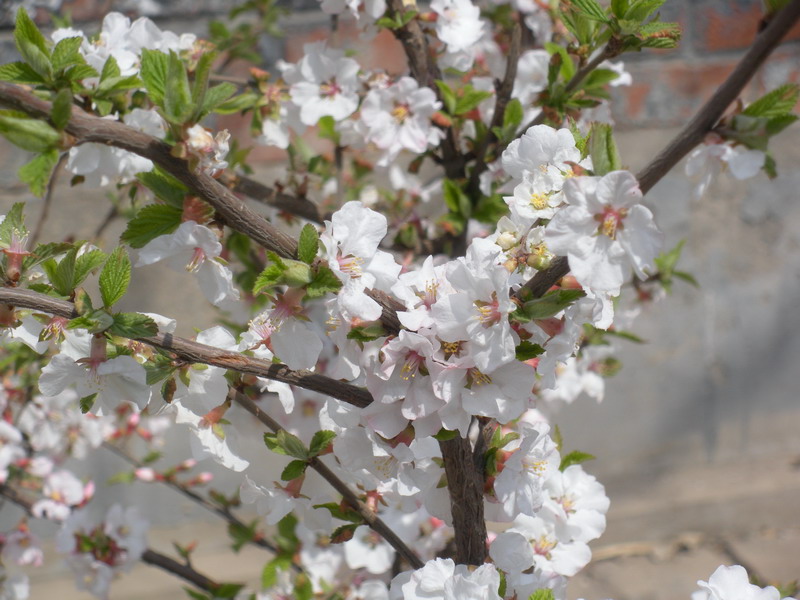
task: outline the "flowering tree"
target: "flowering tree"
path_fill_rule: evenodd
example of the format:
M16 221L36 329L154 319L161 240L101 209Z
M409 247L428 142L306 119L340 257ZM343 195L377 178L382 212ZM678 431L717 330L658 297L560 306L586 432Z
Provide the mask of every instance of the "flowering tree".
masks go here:
M602 375L615 367L606 337L620 330L617 301L648 302L677 279L693 281L676 267L681 247L667 251L643 195L685 155L699 195L724 166L738 179L777 171L767 141L793 122L799 87L784 84L750 105L734 104L747 81L800 16L800 0L769 2L761 33L733 73L677 137L637 176L623 169L605 113L609 87L630 82L619 56L678 44L680 29L655 14L664 0L575 0L550 3L434 0L428 8L399 0L321 1L333 24L352 18L365 38L389 29L405 48L409 74L398 76L364 69L355 57L325 43L308 44L300 61L239 80L218 73L234 59L249 58L258 27L214 25L212 43L160 30L151 20L109 13L94 36L64 25L45 36L22 8L17 14L14 37L22 61L0 66L0 134L34 156L18 173L31 192L50 201L57 171L69 171L74 185L107 187L118 194L126 227L116 247L98 248L89 241L40 241L26 224L24 203L16 204L0 222L0 312L4 349L0 431L0 493L33 516L61 523L56 545L75 571L77 585L104 599L115 575L140 560L182 577L192 598L531 599L564 598L567 581L591 560L588 542L602 535L609 502L602 485L581 465L588 458L548 422L553 407L585 392L602 398ZM86 511L95 485L74 475L69 466L103 444L133 465L117 479L164 483L229 522L235 549L252 543L268 553L259 591L193 569L188 546L175 559L147 548L146 525L134 506L115 506L103 517ZM117 309L138 269L161 261L191 277L225 322L188 339L177 336L173 318ZM212 114L242 114L251 117L255 143L286 149L289 169L269 186L248 177L245 142L205 127ZM24 520L3 538L3 597L27 598L29 585L13 564L40 564L44 556ZM280 482L262 483L238 447L242 435L228 417L243 409L263 427L264 452L285 457ZM752 585L741 567L721 567L701 584L696 599L780 598L779 590ZM192 458L164 468L158 448L173 426L190 431ZM188 473L205 459L241 475L239 489L205 492L210 475ZM255 9L265 29L273 27L277 9L265 0L233 10ZM237 515L240 504L253 504L263 519L249 525ZM310 469L331 485L323 493L303 485Z

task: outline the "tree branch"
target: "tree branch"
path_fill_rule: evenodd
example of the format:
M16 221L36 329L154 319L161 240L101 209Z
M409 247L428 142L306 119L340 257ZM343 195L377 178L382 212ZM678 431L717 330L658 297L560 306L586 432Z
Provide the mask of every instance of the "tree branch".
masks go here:
M283 365L206 345L170 334L159 334L153 337L133 338L149 345L174 353L178 358L188 362L206 364L279 381L324 394L361 408L366 406L372 402L372 396L365 389L308 371L295 371ZM67 318L76 318L78 314L73 304L67 301L54 298L30 290L17 288L0 288L0 303L31 309Z
M222 183L236 192L281 211L293 214L319 224L323 223L326 218L330 218L330 215L324 215L313 201L283 193L267 186L251 178L238 174L234 175L225 173L219 179Z
M309 467L313 469L341 494L347 502L364 520L367 525L382 536L415 570L420 568L424 565L419 558L397 535L393 530L389 527L334 473L321 461L319 457L315 457L309 460ZM280 424L263 411L255 402L246 395L237 391L234 398L237 403L254 416L263 424L276 433L282 430Z

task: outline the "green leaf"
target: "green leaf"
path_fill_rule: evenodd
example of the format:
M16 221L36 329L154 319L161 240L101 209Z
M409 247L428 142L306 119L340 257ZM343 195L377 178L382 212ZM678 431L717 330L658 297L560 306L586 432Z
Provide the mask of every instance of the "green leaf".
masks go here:
M157 237L174 232L181 225L182 210L169 205L159 204L152 204L143 207L137 212L135 217L130 220L120 239L134 248L141 248Z
M567 454L568 455L563 456L558 470L564 471L569 466L582 463L597 458L591 454L575 450Z
M455 438L459 436L459 431L455 430L453 431L442 428L432 437L438 441L447 441Z
M360 342L366 342L373 341L381 337L385 337L387 333L380 321L372 321L362 325L352 327L347 335L347 339L351 339Z
M248 524L245 524L234 521L229 523L228 528L228 533L233 541L232 548L236 553L244 546L255 539L257 534L258 520L255 520ZM220 597L215 595L214 597Z
M534 344L524 339L516 348L516 356L517 360L523 362L539 356L544 352L544 348L537 344Z
M219 114L234 114L252 108L260 98L254 93L248 91L223 102L216 107L213 111ZM212 95L210 89L206 101L209 102L208 98Z
M87 329L90 333L95 334L104 332L110 328L113 324L113 318L106 310L98 309L70 320L67 326L68 329Z
M131 264L126 250L122 247L117 247L112 252L105 264L99 278L99 285L102 299L105 307L110 307L121 299L127 291L131 276Z
M315 259L319 249L319 236L316 227L309 223L304 226L302 230L299 238L297 255L298 259L310 265Z
M624 15L624 19L634 21L640 23L644 22L647 18L664 4L665 0L633 0L629 5L627 10Z
M265 444L269 450L277 454L288 455L286 451L280 444L277 438L277 435L273 433L265 433L263 437Z
M252 292L255 296L263 291L267 291L273 287L279 284L282 279L282 274L286 269L274 264L270 264L257 277L253 286Z
M22 166L17 172L18 177L22 182L27 184L32 194L42 198L45 194L53 171L58 162L59 156L59 151L55 149L50 149L36 156L29 162Z
M320 266L314 275L311 282L306 286L306 296L310 299L320 298L329 293L336 293L342 287L342 283L331 269L324 266Z
M103 264L106 259L105 253L98 249L94 249L76 256L72 286L75 287L79 286L91 272Z
M210 72L214 61L217 55L216 51L209 51L203 53L198 60L194 72L194 79L192 85L191 93L192 103L200 110L204 103L207 90ZM199 120L199 115L196 115L196 120Z
M62 88L58 93L55 98L52 105L51 120L58 130L63 130L66 126L71 116L73 97L72 91L68 88Z
M184 200L189 191L187 187L171 175L156 167L153 171L138 173L136 178L158 198L167 204L182 211Z
M222 105L224 104L236 93L237 89L235 85L229 82L223 82L208 89L205 95L202 106L200 110L200 117L204 116L213 111L217 110L218 112ZM242 109L237 109L232 112L237 112Z
M4 220L0 224L0 248L8 248L11 243L13 235L16 231L18 235L23 236L27 233L27 229L24 224L24 211L25 203L19 202L13 204L12 207L5 216Z
M538 590L529 596L529 600L554 600L554 595L552 590L548 588L544 588Z
M617 72L610 69L606 69L598 68L591 72L583 81L579 87L582 89L590 91L595 91L594 88L602 88L607 84L617 79L619 75Z
M281 474L281 479L285 481L291 481L299 477L303 476L308 465L307 461L301 460L292 460L283 470Z
M468 197L458 185L453 181L445 178L443 186L443 194L445 202L450 211L467 219L471 216L472 207Z
M336 123L332 116L324 116L319 119L317 124L318 132L318 136L321 138L330 140L336 144L338 144L340 139L340 135L336 128Z
M121 75L121 71L115 58L113 55L110 55L105 62L102 70L100 76L100 83L108 79L118 77Z
M75 288L74 280L75 276L75 264L78 248L74 247L57 263L52 259L43 262L42 266L48 276L50 283L58 294L65 296L69 296Z
M157 325L153 319L145 315L137 313L118 313L113 316L113 324L109 330L111 334L133 339L147 337L152 337L158 333L158 329Z
M34 248L30 256L26 257L23 262L23 269L27 270L51 258L65 253L72 248L72 244L64 242L50 242L52 243L39 244Z
M485 100L493 96L493 92L487 91L475 90L471 85L467 85L462 91L461 95L457 97L454 115L461 115L469 112L478 107L479 104Z
M545 319L554 316L569 306L574 302L585 295L584 290L574 289L562 289L549 292L540 298L533 299L525 302L522 307L512 314L512 319L524 321L528 320Z
M78 36L61 39L53 48L52 57L52 64L54 72L59 72L69 66L80 64L85 64L85 60L79 51L84 38Z
M299 438L287 431L282 429L277 434L277 440L280 446L286 451L287 455L304 460L310 457L308 450Z
M603 123L593 123L591 129L589 142L590 154L592 160L594 173L597 175L603 175L621 168L621 160L614 141L611 125Z
M517 128L521 125L524 113L521 103L517 98L513 98L506 106L505 112L503 116L503 129L516 131Z
M351 509L343 507L341 503L330 502L322 504L314 505L313 508L318 509L327 509L330 513L332 517L341 520L356 523L363 523L364 521L363 517L357 512Z
M3 110L0 114L0 134L4 135L7 139L24 150L40 153L45 152L57 146L61 138L61 134L44 121L18 116L19 113L12 113Z
M613 15L619 18L624 16L628 9L630 0L611 0L611 10Z
M452 115L455 115L457 100L454 92L444 81L436 80L435 82L440 92L440 96L443 102L446 112Z
M17 13L14 33L15 43L20 54L27 63L39 74L48 81L52 76L52 66L50 60L50 55L45 38L31 19L24 8L20 7Z
M796 105L800 94L800 85L791 84L785 84L768 93L746 107L742 112L742 114L754 117L780 117L791 113Z
M312 438L309 449L309 454L312 456L316 456L327 449L336 436L335 432L327 430L322 430L316 432Z
M558 72L561 78L564 82L569 81L574 75L576 71L576 67L571 57L564 46L550 42L545 42L545 49L554 57L559 56L561 60Z
M605 23L609 22L608 16L606 14L604 9L594 0L571 0L571 4L583 15L590 19Z
M179 125L185 123L193 112L193 105L186 67L175 52L170 51L168 59L166 86L164 98L164 116L171 123Z
M91 409L94 403L97 393L96 393L83 397L79 401L80 411L84 414L88 413Z
M147 90L149 98L158 106L163 107L167 84L169 57L160 51L143 49L142 52L140 76Z
M265 590L273 588L278 582L278 575L280 571L288 571L292 566L292 561L290 557L278 555L265 565L262 571L261 578L261 588Z
M44 84L45 80L33 69L26 63L20 61L11 63L0 65L0 81L7 81L22 84L35 85Z

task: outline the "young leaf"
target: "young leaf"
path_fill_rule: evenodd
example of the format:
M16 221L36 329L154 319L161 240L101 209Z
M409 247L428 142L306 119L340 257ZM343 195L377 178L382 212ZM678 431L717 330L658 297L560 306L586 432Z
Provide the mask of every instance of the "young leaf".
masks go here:
M456 115L456 108L457 102L455 94L453 91L445 82L437 80L435 82L440 92L440 96L444 104L444 107L447 112L452 115Z
M513 313L512 318L516 319L519 313L523 322L526 320L545 319L554 316L569 306L578 299L586 295L583 290L567 289L563 289L550 292L541 297L525 302L521 308Z
M153 171L138 173L136 178L151 191L155 196L169 205L182 211L184 200L188 192L188 188L178 180L156 167Z
M284 469L281 474L281 479L285 481L291 481L304 475L305 471L309 464L303 460L292 460Z
M309 452L311 456L316 456L327 449L330 444L336 437L336 433L328 430L322 430L315 433L310 443Z
M71 116L73 96L72 91L68 88L61 88L53 101L51 116L51 120L58 130L63 130L66 126Z
M159 204L152 204L143 207L139 210L134 218L130 220L120 239L134 248L140 248L157 237L174 232L181 224L182 210L169 205Z
M621 168L621 160L614 140L611 126L604 123L593 123L589 141L590 153L592 160L595 175L603 175Z
M331 269L327 267L320 266L314 275L311 282L306 286L306 294L309 299L319 298L328 293L336 293L342 287L342 283Z
M24 150L40 153L45 152L57 146L61 138L61 134L45 122L40 120L17 116L19 113L10 114L7 110L0 113L0 134L4 135L7 139Z
M153 50L143 49L141 63L140 76L147 90L149 98L157 105L163 107L167 83L167 75L169 59L167 55L159 51Z
M97 393L95 393L84 397L80 399L79 404L81 412L84 414L88 413L91 409L94 403Z
M281 429L277 435L277 441L280 447L284 449L287 455L303 460L309 459L309 453L307 449L299 438L285 430Z
M224 104L236 93L237 89L235 85L229 82L223 82L208 89L204 97L203 103L198 114L200 118L218 109ZM233 112L239 112L237 110Z
M79 50L83 41L83 37L78 36L61 39L55 46L52 53L52 62L53 70L57 73L70 65L84 64L85 60L80 53Z
M297 258L307 264L311 264L316 257L319 247L319 236L315 227L309 223L304 226L299 237Z
M16 173L22 182L27 184L34 195L40 197L44 197L52 173L58 162L59 156L59 151L53 148L35 156L32 160L21 167Z
M99 278L99 285L102 299L105 307L110 307L122 298L127 290L131 276L131 265L130 260L126 251L123 247L117 247L111 254L105 264Z
M797 103L800 92L800 87L796 84L784 84L747 106L742 112L742 114L754 117L780 117L791 113Z
M456 115L461 115L469 112L478 107L481 102L489 98L493 95L492 92L486 91L476 90L470 86L466 86L461 96L457 97L454 113Z
M157 325L153 319L145 315L137 313L118 313L113 316L113 324L109 330L111 334L133 339L153 336L158 333L158 329Z
M568 455L563 456L558 470L564 471L568 467L575 464L579 464L597 458L591 454L575 450L567 454Z
M186 67L179 57L175 52L170 51L168 59L166 85L164 99L164 116L170 122L176 124L183 124L193 112L193 106Z
M202 107L204 102L206 93L208 89L208 82L211 68L217 55L213 50L208 52L204 52L198 60L194 72L194 80L192 86L191 95L193 104L197 107Z
M52 66L50 60L50 54L44 37L27 13L26 9L21 5L17 12L14 33L15 43L20 54L27 63L39 74L48 81L52 76Z
M609 21L604 9L594 0L571 0L571 4L582 14L588 18L594 20L606 23Z
M100 266L106 260L106 256L104 252L98 249L94 249L77 256L76 255L72 286L75 287L79 286L89 274L92 271Z
M544 348L539 345L526 340L523 340L516 348L516 356L517 360L524 362L540 355L544 352Z
M44 79L26 63L22 62L7 63L9 64L0 65L0 81L7 81L15 83L33 85L37 85L45 83Z

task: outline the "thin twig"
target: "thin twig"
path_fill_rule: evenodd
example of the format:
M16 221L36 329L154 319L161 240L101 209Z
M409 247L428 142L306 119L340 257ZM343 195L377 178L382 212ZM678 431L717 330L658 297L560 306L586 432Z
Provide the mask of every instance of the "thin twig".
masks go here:
M245 195L254 200L261 202L278 210L292 214L320 224L324 222L325 218L329 218L329 215L323 215L317 205L308 199L289 195L267 186L251 178L241 175L223 174L220 178L221 182L238 193Z
M229 509L216 504L173 479L162 479L158 481L171 488L210 512L219 516L230 523L244 529L248 528L246 524L235 516ZM140 468L145 465L117 446L108 442L104 442L103 447L112 452L136 468ZM247 542L275 554L279 553L279 549L261 537L254 537ZM297 572L302 572L299 566L291 563Z
M417 555L397 535L393 530L389 527L332 471L317 456L308 461L309 467L313 469L341 494L350 506L359 513L367 525L380 535L416 570L424 565ZM243 393L235 391L234 401L254 416L263 424L276 433L282 430L280 424L263 411L253 400Z
M68 156L67 153L62 153L59 158L53 170L47 185L46 192L43 199L42 209L35 227L30 237L29 241L30 247L34 248L39 239L45 223L49 215L49 211L51 206L57 179L59 173Z
M192 363L202 363L287 383L324 394L361 408L365 407L372 402L372 397L366 389L336 380L329 377L308 371L295 371L283 365L206 345L170 334L158 334L151 337L133 338L139 341L173 353L182 360ZM0 291L0 302L13 306L27 308L67 318L76 318L78 314L73 304L67 301L54 298L27 289L2 287Z
M180 563L167 556L148 548L142 554L141 559L144 563L159 567L173 575L179 577L205 591L213 592L221 588L220 584L209 578L188 565ZM3 483L0 487L0 494L24 510L28 516L35 517L32 511L33 502L23 496L15 489Z

